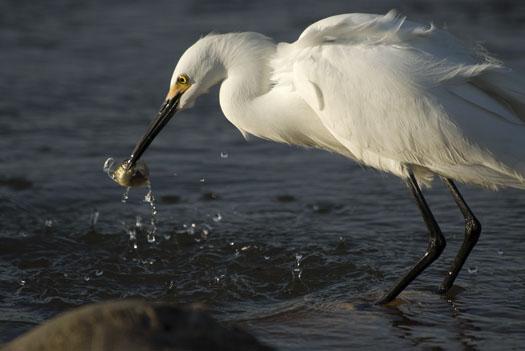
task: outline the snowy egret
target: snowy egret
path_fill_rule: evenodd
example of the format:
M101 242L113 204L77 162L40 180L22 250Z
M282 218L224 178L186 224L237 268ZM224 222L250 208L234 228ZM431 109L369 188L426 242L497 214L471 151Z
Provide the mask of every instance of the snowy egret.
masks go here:
M391 301L428 266L439 257L446 245L445 239L421 192L421 185L428 185L435 174L445 182L465 219L464 241L440 289L443 294L451 287L466 259L480 237L481 226L452 181L457 181L493 189L501 187L525 188L525 84L512 71L480 49L466 46L446 31L412 22L391 11L385 15L361 14L343 14L321 20L309 26L295 42L277 44L267 37L253 32L242 33L212 34L200 39L183 54L175 68L168 93L159 113L133 151L128 164L133 166L154 138L176 112L191 107L198 96L220 83L220 105L225 116L244 136L251 135L279 142L323 149L341 154L361 164L396 175L405 180L417 203L429 232L428 249L418 263L378 302L386 303Z

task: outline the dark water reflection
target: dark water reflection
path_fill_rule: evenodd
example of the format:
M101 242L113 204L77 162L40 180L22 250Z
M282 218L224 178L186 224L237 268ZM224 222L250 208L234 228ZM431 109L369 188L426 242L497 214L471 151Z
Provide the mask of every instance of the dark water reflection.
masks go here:
M260 337L281 349L411 349L510 349L525 346L525 277L524 264L525 192L504 190L496 193L466 187L465 195L485 226L482 239L458 280L458 294L445 299L433 293L462 239L462 218L440 184L428 191L430 203L450 242L444 257L407 290L400 305L389 308L370 305L422 253L426 245L424 226L403 185L395 178L365 170L335 155L257 141L246 143L220 114L215 93L200 100L196 108L179 116L156 141L146 156L151 169L154 192L158 199L158 244L148 244L143 229L138 228L137 250L128 238L138 215L147 223L150 214L142 190L132 191L128 205L120 202L122 192L100 170L106 156L126 156L163 98L173 66L181 52L199 36L210 31L256 30L282 40L294 40L305 26L319 18L342 12L385 12L393 6L421 22L431 20L469 40L483 40L488 48L513 66L525 72L525 7L519 1L407 1L395 4L384 1L291 1L287 2L189 1L142 3L62 0L36 2L4 1L0 3L0 195L0 341L6 341L56 313L87 302L135 296L181 303L196 301L205 302L219 319L244 323ZM91 225L94 209L100 214L96 225Z

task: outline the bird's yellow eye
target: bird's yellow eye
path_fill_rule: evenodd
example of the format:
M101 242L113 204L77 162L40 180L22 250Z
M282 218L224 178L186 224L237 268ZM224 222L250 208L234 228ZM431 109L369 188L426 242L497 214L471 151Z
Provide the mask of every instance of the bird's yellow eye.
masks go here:
M187 75L183 74L181 74L177 79L177 83L185 85L189 83L189 77Z

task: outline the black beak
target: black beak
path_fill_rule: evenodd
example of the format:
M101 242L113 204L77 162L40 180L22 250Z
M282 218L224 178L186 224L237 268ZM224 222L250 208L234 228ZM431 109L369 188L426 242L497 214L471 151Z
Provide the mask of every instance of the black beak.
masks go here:
M127 164L128 169L132 168L140 158L156 136L169 121L176 112L182 93L178 93L172 99L167 99L161 107L156 118L151 122L146 132L141 139L136 145L131 155Z

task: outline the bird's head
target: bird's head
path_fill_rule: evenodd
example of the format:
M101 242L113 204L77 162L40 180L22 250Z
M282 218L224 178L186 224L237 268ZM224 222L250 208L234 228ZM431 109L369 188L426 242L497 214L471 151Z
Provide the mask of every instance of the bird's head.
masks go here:
M212 35L202 38L185 51L179 60L173 73L168 92L160 110L149 126L146 132L135 147L128 162L128 167L133 167L156 136L160 131L177 112L192 107L197 97L205 93L213 86L225 78L226 72L224 67L215 49L217 36Z

